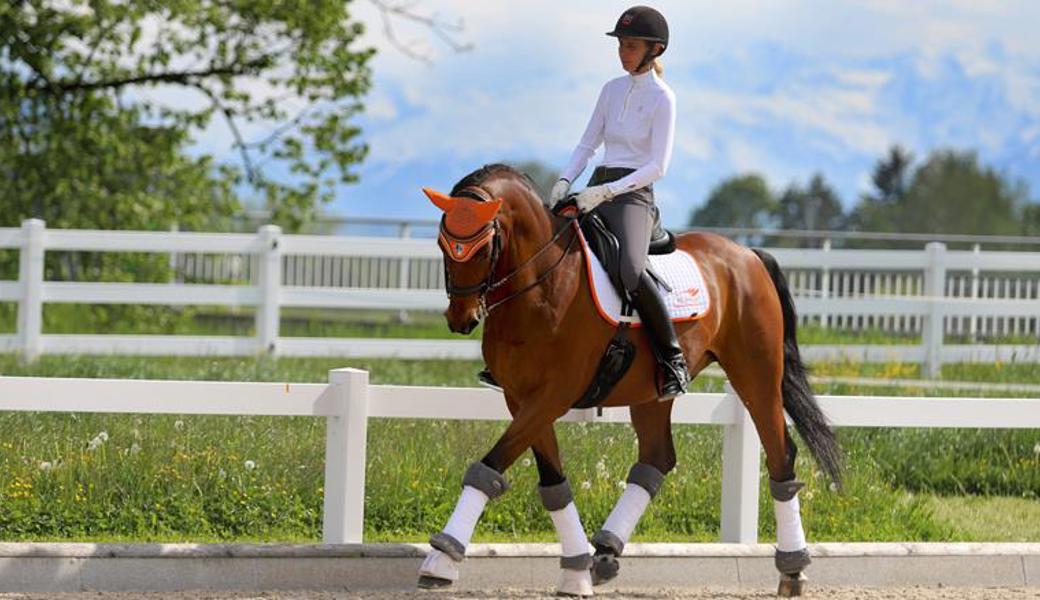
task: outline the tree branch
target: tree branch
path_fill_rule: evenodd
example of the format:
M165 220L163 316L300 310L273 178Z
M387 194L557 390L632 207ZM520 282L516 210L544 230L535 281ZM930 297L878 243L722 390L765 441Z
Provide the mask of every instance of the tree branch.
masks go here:
M202 84L197 83L192 85L210 98L216 108L223 114L228 125L235 139L233 146L239 149L242 157L248 181L254 184L259 180L257 173L253 165L247 146L230 110L225 107L220 101L219 97Z
M459 53L468 51L473 48L473 43L458 42L453 35L461 32L465 29L461 20L456 23L446 23L439 20L436 16L425 16L416 13L411 10L411 6L404 3L393 3L386 0L369 0L380 11L385 33L389 41L400 51L409 57L429 63L431 60L428 54L415 50L413 46L405 43L398 38L393 27L393 17L403 18L423 25L435 34L455 52Z
M271 58L266 55L240 65L232 65L216 67L197 71L186 71L151 73L115 79L95 81L63 80L52 81L45 85L27 85L27 87L43 92L56 92L87 91L100 89L119 88L131 85L154 83L175 83L197 87L196 80L225 75L250 75L258 73L265 67L269 66Z

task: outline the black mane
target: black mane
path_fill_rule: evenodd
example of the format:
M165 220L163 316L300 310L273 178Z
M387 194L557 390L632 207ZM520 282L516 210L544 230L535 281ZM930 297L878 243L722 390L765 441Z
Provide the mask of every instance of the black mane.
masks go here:
M503 172L519 176L528 184L530 188L534 191L535 187L530 177L526 174L509 165L501 163L493 163L482 166L459 180L452 189L450 195L454 197L458 196L460 191L465 188L471 186L479 186L489 177Z

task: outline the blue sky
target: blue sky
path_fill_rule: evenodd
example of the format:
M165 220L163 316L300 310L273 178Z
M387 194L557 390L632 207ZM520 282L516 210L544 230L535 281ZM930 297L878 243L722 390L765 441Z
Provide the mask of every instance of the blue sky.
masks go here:
M664 57L665 77L677 94L677 138L670 171L656 187L665 225L681 226L719 180L747 170L763 173L775 189L822 171L849 207L867 186L872 165L891 144L900 143L921 157L936 147L976 148L985 162L1029 183L1034 198L1040 197L1040 65L1040 2L933 1L767 1L730 0L726 2L664 1L653 4L669 18L673 41ZM355 15L370 26L365 41L380 50L373 62L375 84L360 122L372 152L360 169L361 183L341 186L328 212L345 215L432 218L437 212L418 191L422 185L445 189L469 171L487 162L538 159L556 168L562 167L582 132L602 83L620 74L614 40L603 35L630 2L584 0L576 2L424 0L415 4L415 11L466 20L460 39L475 45L468 53L454 53L420 28L399 22L399 36L425 46L434 63L411 60L389 44L374 6L363 0L355 0ZM216 122L198 137L197 148L234 160L226 127ZM258 138L267 124L253 125Z

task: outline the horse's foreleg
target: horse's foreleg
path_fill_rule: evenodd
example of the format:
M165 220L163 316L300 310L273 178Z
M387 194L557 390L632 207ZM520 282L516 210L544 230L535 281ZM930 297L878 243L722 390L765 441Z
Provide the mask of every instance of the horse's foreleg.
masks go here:
M526 405L524 410L518 410L518 405L507 397L507 404L514 415L514 419L490 453L483 459L470 465L463 479L463 489L455 509L443 531L432 536L430 542L432 549L427 555L420 569L419 587L436 588L449 586L458 579L458 566L462 561L477 522L487 503L503 494L509 487L502 473L531 445L537 436L559 416L543 407Z
M589 543L580 519L569 483L562 473L556 436L551 424L546 432L535 441L532 447L539 473L539 494L543 505L549 513L561 543L561 575L557 590L559 594L575 596L588 596L593 594L591 573L592 559Z
M675 466L676 458L670 428L670 415L672 401L650 403L633 406L630 410L632 422L637 434L639 445L639 462L630 469L625 489L603 526L593 537L592 542L595 548L593 580L597 586L616 577L619 567L618 559L638 522L663 482L665 474Z

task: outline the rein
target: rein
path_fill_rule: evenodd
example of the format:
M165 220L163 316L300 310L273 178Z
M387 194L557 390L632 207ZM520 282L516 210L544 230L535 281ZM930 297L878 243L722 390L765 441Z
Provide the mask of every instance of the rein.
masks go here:
M479 318L484 319L496 308L538 286L555 271L566 257L578 236L575 221L579 224L584 218L584 214L578 218L568 218L562 227L556 231L550 240L514 269L498 280L494 279L497 263L501 255L502 247L500 226L496 218L464 242L486 236L488 228L492 229L490 266L487 278L482 282L472 285L459 287L454 285L447 267L447 262L444 263L445 287L449 297L458 297L479 294L478 304ZM553 245L568 229L572 230L572 235L558 260L531 283L501 299L487 305L487 295L503 286ZM441 236L446 238L442 221Z

